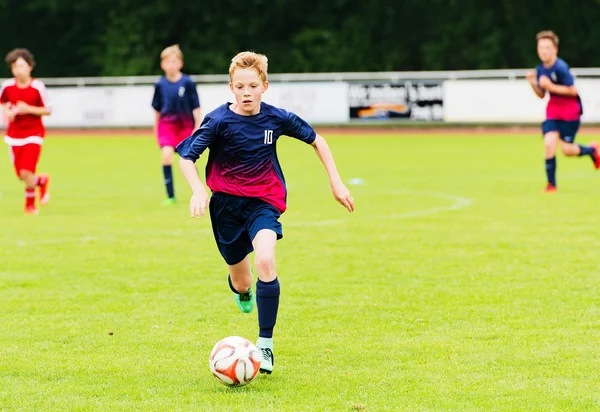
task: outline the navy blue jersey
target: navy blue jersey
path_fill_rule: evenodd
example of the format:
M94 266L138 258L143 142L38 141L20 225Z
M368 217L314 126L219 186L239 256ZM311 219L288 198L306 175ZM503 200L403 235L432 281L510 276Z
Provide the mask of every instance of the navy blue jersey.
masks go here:
M177 146L177 151L181 157L195 162L207 147L210 151L206 169L206 182L211 191L262 199L275 207L282 213L286 208L286 190L284 177L276 154L276 144L280 136L285 135L298 139L309 144L313 143L317 135L308 123L295 114L262 102L259 114L248 116L239 115L228 108L232 103L226 103L205 116L199 129Z
M164 76L156 83L152 102L152 106L156 111L160 113L160 120L168 122L186 122L193 121L193 110L201 106L198 97L196 86L189 76L184 74L177 82L171 82Z
M572 121L579 120L582 113L582 105L579 96L571 96L557 95L550 93L550 98L548 102L546 113L547 119L556 120ZM566 62L558 57L556 61L551 67L545 67L542 62L536 67L537 81L542 76L548 77L554 84L566 86L574 86L574 79Z

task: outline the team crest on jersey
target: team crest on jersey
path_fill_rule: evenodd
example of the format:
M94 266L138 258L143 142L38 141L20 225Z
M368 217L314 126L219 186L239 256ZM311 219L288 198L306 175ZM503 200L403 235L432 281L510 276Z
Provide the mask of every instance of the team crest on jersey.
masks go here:
M265 130L264 133L264 144L272 144L273 142L273 130Z
M555 72L552 72L551 74L551 78L553 82L556 82L557 80L557 76Z
M178 90L178 93L179 97L183 97L185 93L185 87L181 86L180 86Z

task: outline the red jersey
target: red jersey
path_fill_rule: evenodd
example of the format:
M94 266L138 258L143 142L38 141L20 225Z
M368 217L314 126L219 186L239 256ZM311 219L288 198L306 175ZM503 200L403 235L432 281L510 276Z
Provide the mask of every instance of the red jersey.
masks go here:
M24 88L18 87L14 78L5 81L2 85L0 91L0 103L9 105L9 107L16 106L17 102L21 101L29 105L39 107L49 107L47 93L45 86L40 80L32 78L30 84ZM21 146L30 143L42 144L45 134L45 130L41 116L26 114L17 114L13 121L9 122L6 134L5 141L9 146Z

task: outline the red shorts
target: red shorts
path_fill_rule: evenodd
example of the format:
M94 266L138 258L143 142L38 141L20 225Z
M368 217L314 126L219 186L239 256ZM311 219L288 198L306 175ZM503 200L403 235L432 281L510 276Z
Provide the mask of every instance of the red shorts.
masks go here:
M17 176L19 176L21 169L35 173L41 150L41 145L32 143L21 146L9 146L10 153Z
M182 141L188 137L193 133L194 123L192 122L171 122L159 120L157 130L157 135L158 143L161 148L166 146L175 147Z

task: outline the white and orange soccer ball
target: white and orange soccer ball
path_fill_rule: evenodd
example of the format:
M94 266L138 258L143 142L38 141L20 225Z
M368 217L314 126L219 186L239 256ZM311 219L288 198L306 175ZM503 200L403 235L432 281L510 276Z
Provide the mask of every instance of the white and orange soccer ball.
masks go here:
M255 378L259 371L261 362L261 356L259 351L253 343L243 337L235 336L231 336L223 339L216 343L211 352L209 360L210 369L212 373L218 381L230 387L237 386L242 386L249 383Z

